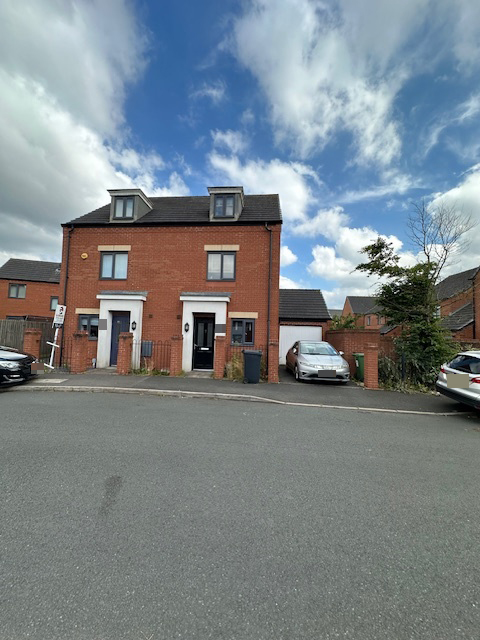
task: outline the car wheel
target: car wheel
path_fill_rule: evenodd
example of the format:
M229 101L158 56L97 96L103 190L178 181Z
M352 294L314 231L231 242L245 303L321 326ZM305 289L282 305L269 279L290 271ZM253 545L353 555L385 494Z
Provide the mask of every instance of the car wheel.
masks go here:
M302 381L301 380L299 372L298 367L299 366L295 365L294 372L295 380L298 382Z

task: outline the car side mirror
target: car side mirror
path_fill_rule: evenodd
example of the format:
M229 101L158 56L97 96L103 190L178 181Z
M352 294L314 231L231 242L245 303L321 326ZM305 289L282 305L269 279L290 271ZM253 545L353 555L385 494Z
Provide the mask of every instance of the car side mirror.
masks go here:
M339 355L343 356L344 354L344 352L343 351L339 351Z

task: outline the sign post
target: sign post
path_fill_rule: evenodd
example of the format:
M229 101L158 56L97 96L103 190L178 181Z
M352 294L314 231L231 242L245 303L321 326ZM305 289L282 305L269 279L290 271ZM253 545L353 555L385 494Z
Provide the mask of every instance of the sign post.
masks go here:
M54 343L47 341L47 344L51 345L52 347L49 364L44 365L50 369L54 369L53 362L54 358L55 348L59 348L60 345L57 344L59 329L63 327L66 310L66 305L57 305L53 322L52 326L55 327Z

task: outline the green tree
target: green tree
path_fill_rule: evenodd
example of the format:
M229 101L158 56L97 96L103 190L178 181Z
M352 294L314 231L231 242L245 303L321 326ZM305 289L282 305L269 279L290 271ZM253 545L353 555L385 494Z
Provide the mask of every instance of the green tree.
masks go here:
M378 237L376 241L362 250L369 260L357 266L357 270L365 272L369 275L381 276L384 282L379 288L376 295L378 305L382 308L388 324L398 325L402 326L402 332L396 343L397 352L403 354L408 379L412 384L431 385L440 365L454 353L455 348L449 333L443 329L440 319L435 316L437 303L435 287L439 267L433 260L426 260L411 267L399 266L400 258L395 253L392 244L387 242L384 238Z

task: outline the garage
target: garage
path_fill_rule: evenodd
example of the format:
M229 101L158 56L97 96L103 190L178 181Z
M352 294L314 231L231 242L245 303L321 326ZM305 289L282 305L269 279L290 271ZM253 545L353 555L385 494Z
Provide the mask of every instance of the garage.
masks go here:
M287 350L298 340L310 340L317 341L322 340L323 330L327 328L327 322L331 319L322 294L320 290L300 289L280 289L279 312L279 364L284 366Z
M280 325L279 332L279 364L285 364L286 353L296 340L308 340L317 341L322 340L322 326L288 325Z

